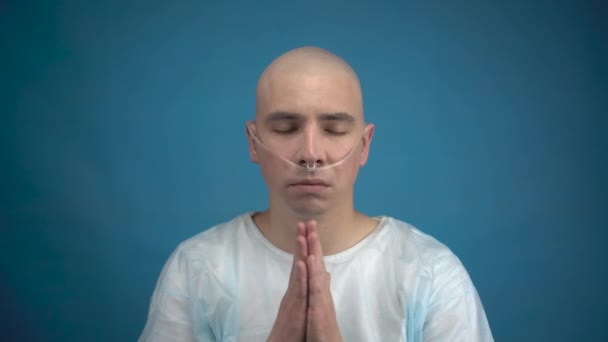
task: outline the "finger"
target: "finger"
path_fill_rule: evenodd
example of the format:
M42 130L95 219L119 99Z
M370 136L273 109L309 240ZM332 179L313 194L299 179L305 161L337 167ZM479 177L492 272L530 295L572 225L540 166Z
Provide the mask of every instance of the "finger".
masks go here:
M295 275L296 280L294 285L296 286L295 293L299 298L306 299L308 295L308 282L307 267L304 261L300 260L296 262L296 277Z
M297 228L298 233L296 239L297 244L296 249L294 253L297 257L297 258L305 263L308 252L308 245L306 235L306 226L303 222L299 222Z
M315 261L319 264L319 269L325 271L325 267L324 262L323 253L319 236L317 228L317 224L314 220L307 223L307 233L308 255L316 255Z
M306 257L308 253L307 241L305 237L306 229L305 224L300 222L297 226L297 232L294 250L293 260L291 272L290 277L290 285L297 281L297 277L295 274L297 266L298 260L305 266Z
M319 271L318 265L318 261L315 255L310 255L307 257L308 277L308 292L309 296L308 298L309 302L309 306L316 307L321 304L321 275Z
M305 223L300 221L297 225L297 232L296 230L297 235L306 236L306 225Z
M291 287L296 282L297 274L297 269L296 271L297 265L297 258L294 254L289 279L289 286Z

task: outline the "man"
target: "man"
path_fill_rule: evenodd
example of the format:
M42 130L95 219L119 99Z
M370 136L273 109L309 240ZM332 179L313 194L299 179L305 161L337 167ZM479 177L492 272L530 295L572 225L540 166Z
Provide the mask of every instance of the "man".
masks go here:
M261 75L257 87L255 121L246 124L251 161L259 164L269 191L269 209L263 212L249 213L203 232L179 245L165 265L152 298L147 322L140 341L176 340L233 341L492 341L492 336L479 297L465 269L457 258L447 247L405 223L389 217L369 217L354 210L353 189L359 168L366 163L375 126L364 122L362 94L357 76L348 64L336 55L318 48L306 47L290 51L277 58Z

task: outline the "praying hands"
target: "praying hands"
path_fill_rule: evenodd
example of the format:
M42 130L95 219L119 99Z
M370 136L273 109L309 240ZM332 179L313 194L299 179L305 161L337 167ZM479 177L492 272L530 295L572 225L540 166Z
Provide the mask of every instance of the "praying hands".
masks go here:
M330 342L342 340L337 323L334 305L330 290L330 274L326 271L316 221L312 220L307 223L298 222L296 242L292 267L288 287L280 305L278 313L268 341L326 341Z

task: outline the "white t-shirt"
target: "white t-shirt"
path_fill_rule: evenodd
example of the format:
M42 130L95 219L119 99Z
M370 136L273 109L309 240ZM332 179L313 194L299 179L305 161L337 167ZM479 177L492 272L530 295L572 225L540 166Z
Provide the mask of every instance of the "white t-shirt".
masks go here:
M344 341L494 341L480 300L467 272L457 257L441 243L404 222L388 217L378 217L379 224L373 232L354 246L340 253L324 257L327 271L331 273L331 290L340 331ZM147 322L139 341L266 341L275 320L279 306L287 287L293 256L277 248L261 233L248 213L205 231L181 243L164 266L151 300Z

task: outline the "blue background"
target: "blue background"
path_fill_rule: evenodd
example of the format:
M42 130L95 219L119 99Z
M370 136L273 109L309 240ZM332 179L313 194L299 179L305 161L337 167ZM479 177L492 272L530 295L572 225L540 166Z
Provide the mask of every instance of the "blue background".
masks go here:
M604 1L464 1L411 1L367 3L352 1L308 2L210 2L200 1L57 1L0 3L0 112L0 340L97 341L136 339L143 327L152 290L165 260L180 241L244 212L265 209L267 194L258 169L248 158L243 122L253 116L255 82L266 65L282 52L305 44L324 47L344 57L359 73L363 86L367 119L377 125L370 161L360 174L356 189L356 207L369 215L390 215L411 223L448 245L464 261L479 292L497 341L608 340L605 324L608 317L607 236L608 12Z

